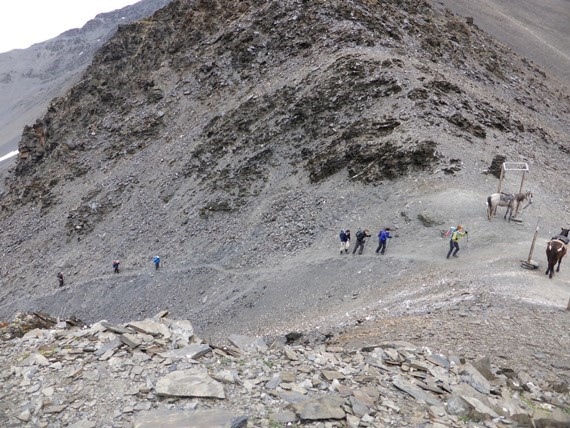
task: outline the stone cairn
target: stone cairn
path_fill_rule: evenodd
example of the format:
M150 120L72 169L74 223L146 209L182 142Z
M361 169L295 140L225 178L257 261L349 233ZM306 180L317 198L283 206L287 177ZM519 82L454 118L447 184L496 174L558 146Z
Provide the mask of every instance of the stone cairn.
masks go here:
M195 335L191 321L169 319L165 310L152 318L118 325L102 321L87 327L78 320L59 321L44 314L21 314L11 323L0 323L0 427L153 427L218 428L306 426L324 428L347 427L555 427L570 426L568 383L548 384L525 373L493 366L488 357L471 363L456 355L443 355L406 342L387 342L351 349L324 344L312 345L288 343L286 337L274 339L269 343L264 338L235 335L228 337L228 346L209 345Z

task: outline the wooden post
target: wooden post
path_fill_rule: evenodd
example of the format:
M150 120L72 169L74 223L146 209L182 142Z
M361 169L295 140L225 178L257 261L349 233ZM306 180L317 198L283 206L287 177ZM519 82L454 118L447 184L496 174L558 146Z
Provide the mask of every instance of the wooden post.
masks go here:
M519 193L523 193L523 187L526 175L526 172L528 171L523 171L523 173L520 186Z
M536 229L534 234L531 246L528 257L527 262L530 264L536 241L539 229L539 226L540 216L538 217Z
M536 230L535 231L532 242L531 246L527 260L521 260L521 267L531 270L539 268L539 264L535 261L532 260L532 256L534 249L539 229L540 216L539 215L537 222Z
M498 187L497 193L500 193L502 185L502 183L504 175L505 168L505 164L503 163L501 166L501 170Z

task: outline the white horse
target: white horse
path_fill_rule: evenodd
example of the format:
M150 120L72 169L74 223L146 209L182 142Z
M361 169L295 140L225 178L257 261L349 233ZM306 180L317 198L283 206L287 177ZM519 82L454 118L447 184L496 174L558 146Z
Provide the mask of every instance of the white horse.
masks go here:
M504 192L491 194L487 199L487 212L488 220L491 221L496 212L498 206L506 206L507 208L504 219L507 219L507 214L509 214L509 222L513 216L513 210L515 217L518 212L520 203L526 199L528 203L523 209L532 203L533 195L529 190L525 193L509 194Z

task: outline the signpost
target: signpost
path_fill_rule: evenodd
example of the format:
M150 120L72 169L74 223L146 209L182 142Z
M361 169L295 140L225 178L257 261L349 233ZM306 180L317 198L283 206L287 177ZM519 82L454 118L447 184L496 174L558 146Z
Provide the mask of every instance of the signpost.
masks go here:
M500 175L497 193L500 193L501 191L504 175L506 171L522 171L523 173L521 179L519 191L518 193L523 193L523 187L526 175L529 171L528 163L524 162L503 162ZM517 204L516 211L513 215L513 220L521 222L518 220L516 220L520 204Z

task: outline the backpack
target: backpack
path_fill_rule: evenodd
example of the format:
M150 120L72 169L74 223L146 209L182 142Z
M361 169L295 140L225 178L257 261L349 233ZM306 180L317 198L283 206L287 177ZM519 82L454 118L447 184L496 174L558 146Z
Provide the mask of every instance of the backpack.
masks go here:
M445 238L446 237L451 237L453 234L457 229L456 227L452 226L444 233Z
M365 238L364 232L360 230L358 232L357 230L356 236L357 240L361 241L362 240Z
M339 236L341 242L346 242L347 240L347 236L344 230L341 230Z

